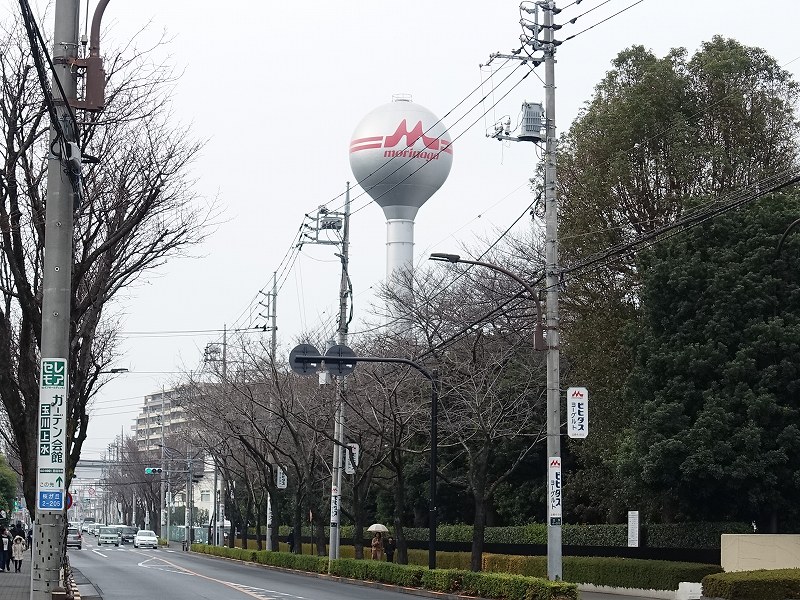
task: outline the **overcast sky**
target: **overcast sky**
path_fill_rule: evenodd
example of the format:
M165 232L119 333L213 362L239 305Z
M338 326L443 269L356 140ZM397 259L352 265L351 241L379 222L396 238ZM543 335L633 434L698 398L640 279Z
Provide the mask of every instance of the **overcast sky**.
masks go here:
M348 164L348 145L354 128L365 114L402 92L443 118L455 140L453 166L447 181L417 216L415 258L418 265L432 252L460 251L464 245L479 251L524 212L531 200L527 186L540 154L532 144L504 143L486 138L486 132L507 115L516 123L522 101L543 101L543 84L534 74L521 82L522 69L480 70L492 52L508 52L519 46L519 2L506 0L306 1L111 0L104 17L103 44L121 46L142 29L137 45L144 48L165 31L172 41L154 52L184 72L174 91L175 120L191 124L195 135L208 141L194 169L199 193L224 205L224 220L194 258L174 260L134 288L115 309L124 313L122 353L116 366L131 370L108 384L96 398L83 457L96 459L122 430L128 434L145 395L169 385L181 372L199 368L206 343L220 341L223 326L248 326L251 302L281 264L305 215L328 201L336 209L347 180L355 183ZM581 33L558 48L556 70L557 131L565 131L621 49L640 43L662 57L671 47L684 46L691 53L717 33L765 49L798 78L800 47L797 43L798 0L755 3L742 0L583 0L578 6L559 1L558 24L584 14L557 34L557 40ZM286 354L301 332L332 321L338 299L339 263L331 246L306 246L286 278L278 296L279 343ZM385 227L382 211L354 188L350 271L355 293L355 331L371 300L370 288L384 278ZM19 10L16 1L6 3L8 12Z

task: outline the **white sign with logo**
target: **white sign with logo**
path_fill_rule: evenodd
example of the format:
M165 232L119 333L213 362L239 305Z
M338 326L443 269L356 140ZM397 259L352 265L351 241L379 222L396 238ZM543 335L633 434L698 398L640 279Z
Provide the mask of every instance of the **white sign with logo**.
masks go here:
M346 443L345 459L345 463L344 467L345 473L351 475L355 473L355 470L359 463L360 451L360 446L356 443Z
M286 489L288 485L288 478L286 473L284 469L280 466L276 466L277 472L276 483L277 489Z
M640 524L639 511L628 511L628 547L639 547L640 531Z
M57 512L65 509L65 475L68 383L67 360L61 358L42 358L41 362L38 428L37 509L47 512Z
M589 396L587 388L583 387L571 387L567 389L568 431L568 437L573 438L582 439L588 436L589 415L588 414L588 404Z
M548 461L548 519L549 525L555 525L560 526L562 523L562 489L561 466L561 457L550 457Z
M332 485L331 492L331 512L330 527L338 527L339 521L339 503L340 497L338 487Z

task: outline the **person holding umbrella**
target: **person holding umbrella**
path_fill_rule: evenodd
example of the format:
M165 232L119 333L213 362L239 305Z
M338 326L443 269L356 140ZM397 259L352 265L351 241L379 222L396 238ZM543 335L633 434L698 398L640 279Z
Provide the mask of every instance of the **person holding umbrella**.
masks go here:
M375 523L366 530L375 534L371 542L371 556L373 560L383 560L383 538L382 540L383 533L388 533L388 528L381 524Z

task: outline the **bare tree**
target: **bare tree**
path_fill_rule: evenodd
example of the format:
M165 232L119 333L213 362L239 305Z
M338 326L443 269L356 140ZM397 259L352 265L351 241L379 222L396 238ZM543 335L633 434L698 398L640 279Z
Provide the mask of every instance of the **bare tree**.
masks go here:
M441 373L440 418L441 444L459 449L461 454L456 464L464 466L449 477L450 483L463 485L473 498L474 516L471 569L481 569L487 508L498 488L526 458L536 444L544 440L545 410L545 371L542 358L533 352L533 309L512 303L481 323L481 318L515 296L518 291L517 284L491 271L450 267L450 284L442 286L442 271L416 272L408 275L405 286L386 286L384 297L390 310L403 315L410 325L405 334L437 364ZM471 333L458 335L464 323L480 323ZM506 265L513 270L521 272L520 265Z
M115 357L117 323L107 314L114 299L147 271L161 265L203 239L216 209L199 204L188 169L202 147L186 129L176 125L169 109L169 97L175 78L168 66L153 64L147 53L139 53L132 44L107 59L107 111L97 116L78 115L85 123L80 137L82 154L98 157L100 162L84 170L82 204L76 209L69 360L68 479L80 455L88 424L87 403L96 391L101 372ZM20 453L27 506L34 507L37 452L38 367L42 320L41 309L47 150L47 114L21 25L14 20L1 24L0 59L0 125L4 142L0 147L0 353L0 395L11 424L10 440Z

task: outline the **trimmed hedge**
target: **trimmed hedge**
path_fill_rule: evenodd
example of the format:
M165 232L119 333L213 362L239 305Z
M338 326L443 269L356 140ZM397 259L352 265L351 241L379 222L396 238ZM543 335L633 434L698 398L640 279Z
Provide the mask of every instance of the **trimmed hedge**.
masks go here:
M572 584L510 574L480 573L454 569L429 569L414 565L401 565L380 561L350 559L346 558L330 561L325 557L292 554L280 552L246 550L242 549L193 544L192 551L242 560L268 565L317 572L329 572L333 575L349 578L381 582L409 587L421 587L434 591L468 594L500 600L578 600L577 586Z
M665 590L677 590L681 581L699 582L707 575L721 572L722 568L716 565L618 558L586 557L563 557L563 576L566 581L616 587ZM488 554L483 555L483 571L490 572L512 573L532 577L547 578L547 557Z
M703 594L706 597L722 598L728 600L784 600L788 598L800 598L800 569L781 569L779 570L769 570L747 571L708 575L702 580Z
M723 533L738 534L752 533L752 525L744 522L701 522L695 523L660 524L643 524L643 536L648 547L656 548L719 549L720 537ZM567 523L562 527L564 545L627 547L627 524L572 525ZM485 543L526 544L547 544L547 528L545 524L534 523L522 526L485 527ZM473 526L469 525L439 525L437 529L437 539L444 542L471 542ZM406 539L423 542L428 540L429 528L403 528ZM353 539L353 525L342 525L341 538ZM284 541L290 530L289 526L279 526L279 538ZM310 527L302 527L302 535L307 537L311 535ZM365 542L372 536L365 532Z

